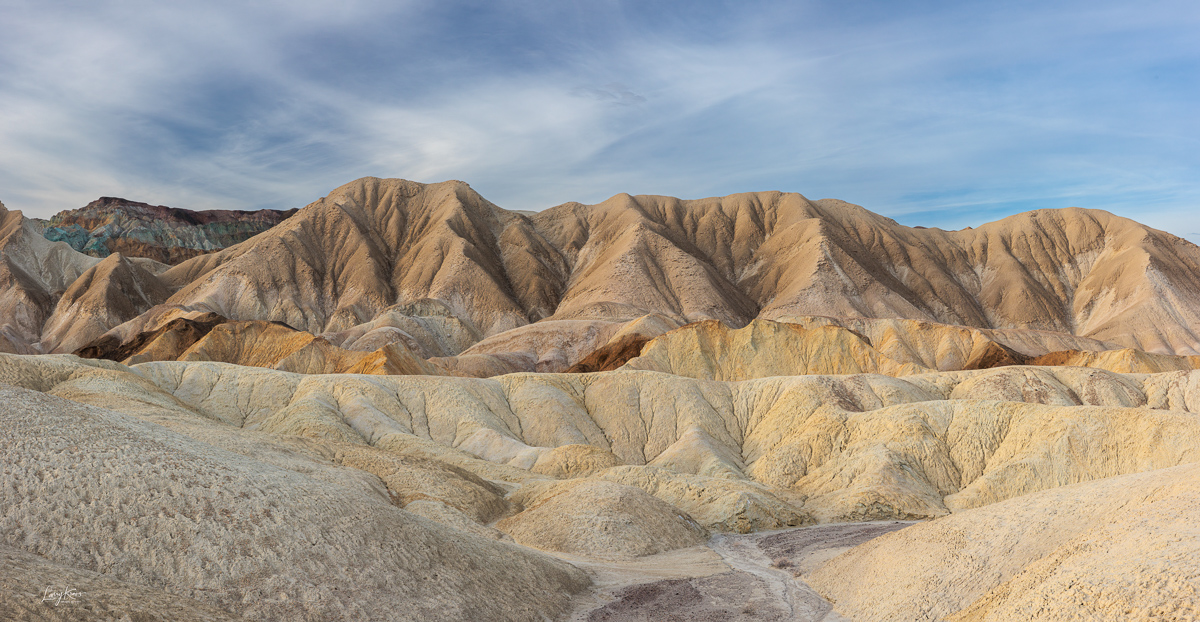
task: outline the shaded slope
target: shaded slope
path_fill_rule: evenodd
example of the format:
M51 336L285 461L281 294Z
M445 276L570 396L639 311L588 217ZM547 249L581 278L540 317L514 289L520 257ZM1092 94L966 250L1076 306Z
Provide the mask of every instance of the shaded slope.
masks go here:
M237 246L178 265L163 276L183 288L170 301L179 305L202 306L231 318L281 321L313 333L344 330L367 321L395 303L435 298L488 335L547 316L553 311L562 273L561 263L524 217L496 208L461 182L426 185L403 181L366 178L343 186L269 232Z
M157 277L118 253L110 255L75 279L59 300L53 313L47 320L43 330L43 347L45 351L70 352L89 344L110 329L135 317L167 299L171 292Z
M213 313L206 313L193 318L179 317L171 320L155 330L141 332L124 342L115 335L106 334L73 353L84 358L103 359L120 362L128 360L133 363L161 360L176 360L190 347L210 332L216 326L229 321L225 318Z
M100 261L76 252L64 243L53 243L42 237L35 226L18 211L8 211L0 203L0 350L14 352L37 352L43 326L52 313L59 298L78 277Z

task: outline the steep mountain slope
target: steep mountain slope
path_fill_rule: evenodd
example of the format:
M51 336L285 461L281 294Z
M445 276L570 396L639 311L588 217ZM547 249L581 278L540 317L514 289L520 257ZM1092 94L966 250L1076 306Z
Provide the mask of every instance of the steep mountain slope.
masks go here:
M135 317L167 299L171 293L157 277L117 252L107 257L75 279L59 300L53 313L43 326L42 349L49 352L71 352L92 342L110 329Z
M853 205L833 200L810 201L797 194L757 193L691 201L662 197L620 195L593 207L570 203L535 215L537 225L572 264L572 277L555 316L589 315L605 305L675 314L690 320L716 318L737 326L754 317L770 319L792 315L913 319L983 328L1050 330L1095 338L1150 351L1193 354L1200 345L1195 328L1200 325L1200 248L1177 237L1104 212L1072 208L1031 212L973 229L952 232L906 227Z
M60 212L44 222L42 234L50 241L64 241L76 250L95 257L105 257L113 253L121 253L130 257L145 257L167 264L175 264L195 256L219 250L243 241L276 225L295 213L295 209L287 211L263 210L256 211L216 210L195 211L147 204L114 197L102 197L81 208Z
M51 242L42 237L33 223L24 217L20 211L9 211L0 203L0 351L23 353L36 352L44 325L53 312L59 298L79 277L100 261L77 252L64 243Z
M797 194L766 192L689 201L664 197L619 195L597 205L565 204L530 216L497 208L460 181L425 185L396 179L364 178L343 186L274 227L240 244L189 260L165 271L145 265L173 295L115 330L123 341L186 314L215 313L233 320L280 321L352 350L373 351L397 340L422 357L457 357L479 340L546 319L622 323L653 313L679 324L714 319L739 328L754 319L828 318L860 333L891 330L875 320L905 320L971 328L945 340L991 342L1033 356L1061 350L1098 351L1119 346L1163 354L1200 354L1200 249L1182 239L1103 212L1082 209L1040 210L963 231L909 228L857 206L833 200L810 201ZM69 267L50 274L35 266L60 265L68 255L50 245L27 242L2 252L41 277L8 278L30 317L8 322L9 350L39 342L57 298L83 270ZM458 361L468 368L526 368L522 352L542 357L541 349L496 352L494 342ZM944 370L969 364L908 339L903 347L923 366ZM583 358L590 338L543 368L559 370ZM896 330L917 336L923 329L909 324ZM24 228L16 216L5 230ZM957 344L946 352L972 352ZM437 313L409 312L422 306Z
M856 206L833 200L810 201L797 194L759 193L690 201L661 197L619 195L599 205L565 204L528 217L493 206L460 181L429 185L369 178L347 184L259 238L173 268L163 276L181 290L171 303L208 309L233 318L280 320L315 333L343 330L368 321L393 303L437 298L486 336L541 319L627 320L654 312L682 321L717 319L737 327L756 317L820 316L910 319L980 328L1054 331L1156 352L1186 354L1200 353L1200 248L1176 237L1103 212L1078 209L1037 211L961 232L908 228Z
M556 251L539 236L525 217L494 207L460 181L426 185L403 181L367 178L345 185L268 232L224 251L193 259L167 271L163 278L182 289L169 301L175 304L204 307L230 318L276 320L314 333L345 330L368 321L393 304L431 298L441 300L460 318L490 335L552 314L564 269Z

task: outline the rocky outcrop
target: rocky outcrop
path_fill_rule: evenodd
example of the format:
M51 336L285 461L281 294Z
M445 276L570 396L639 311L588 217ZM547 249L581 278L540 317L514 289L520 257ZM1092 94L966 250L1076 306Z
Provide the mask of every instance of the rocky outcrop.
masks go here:
M129 257L142 257L172 265L202 254L213 252L242 242L278 224L295 213L295 209L287 211L264 210L254 211L212 210L197 211L153 205L111 197L102 197L81 208L60 212L42 224L42 233L48 240L65 242L76 250L94 257L106 257L116 252Z
M230 320L213 313L205 313L193 318L181 317L170 320L156 330L141 332L125 342L112 334L106 334L73 353L83 358L102 359L120 362L125 361L132 363L165 360L176 360L195 343L207 335L217 325L225 323Z

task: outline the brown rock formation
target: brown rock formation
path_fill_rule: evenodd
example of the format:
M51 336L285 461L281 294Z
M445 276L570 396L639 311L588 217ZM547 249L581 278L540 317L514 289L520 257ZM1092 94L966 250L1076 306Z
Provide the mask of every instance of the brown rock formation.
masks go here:
M566 373L585 373L615 370L639 355L650 339L640 334L625 335L615 342L611 341L588 355L568 369Z
M115 335L107 334L74 352L78 356L85 358L138 362L165 360L175 360L218 325L228 322L228 319L214 313L207 313L194 318L175 318L153 331L141 332L128 341L121 341Z

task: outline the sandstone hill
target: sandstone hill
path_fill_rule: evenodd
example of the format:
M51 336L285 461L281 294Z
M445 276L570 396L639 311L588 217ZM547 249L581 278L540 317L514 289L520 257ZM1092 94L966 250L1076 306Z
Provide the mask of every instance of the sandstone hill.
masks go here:
M1079 209L1035 211L963 231L909 228L848 203L770 192L688 201L663 197L618 195L598 205L565 204L532 215L499 209L461 182L422 184L400 180L365 178L346 185L246 241L166 267L156 263L138 264L158 280L153 296L123 289L146 277L117 279L138 315L128 319L128 309L89 319L91 312L68 314L81 328L48 323L67 288L94 260L41 241L21 242L38 227L6 211L7 230L26 230L0 249L6 263L26 256L24 272L46 271L32 266L63 265L53 276L10 278L2 297L29 301L21 319L10 316L6 350L71 352L108 332L123 341L189 314L215 313L235 321L277 321L326 339L340 348L375 351L396 340L422 358L459 357L436 364L469 376L529 370L562 372L602 346L612 328L652 314L674 325L715 319L737 329L752 321L823 317L872 340L908 320L909 350L925 324L962 327L955 341L996 342L990 354L961 346L908 353L904 359L934 370L969 367L973 353L1004 361L1008 350L1039 356L1053 351L1125 348L1156 354L1200 354L1200 248L1176 237L1103 212ZM502 338L500 333L557 321ZM215 216L205 226L228 222Z
M803 315L912 319L979 328L1044 330L1102 340L1157 353L1194 354L1200 344L1194 328L1200 324L1200 249L1181 239L1102 212L1077 209L1031 212L971 230L953 232L908 228L845 202L811 201L797 194L758 193L695 201L620 195L594 207L570 203L529 216L496 208L460 181L429 185L369 178L348 184L257 239L171 269L163 277L181 289L170 302L187 306L203 305L230 318L278 320L314 333L343 329L370 320L390 304L427 298L439 299L486 336L542 319L628 320L655 312L685 322L716 318L737 327L753 319ZM254 266L266 264L280 267L269 275Z
M1195 518L1194 463L1200 462L1200 370L1132 375L1079 367L1020 366L907 375L807 375L724 382L642 371L577 374L510 374L496 379L304 374L211 362L151 362L131 366L61 355L0 355L0 382L21 388L3 389L4 443L24 457L10 471L0 514L3 553L42 576L73 576L104 585L113 600L145 586L143 607L173 594L198 604L194 615L302 619L521 619L562 616L571 594L586 590L589 576L554 557L625 563L700 545L708 535L857 520L926 519L930 522L854 547L805 576L839 611L865 620L957 615L962 619L1007 619L1050 606L1066 617L1083 612L1185 612L1196 603L1186 590L1195 538L1179 528ZM1063 590L1101 590L1118 576L1144 577L1103 599L1063 600ZM17 611L14 597L42 589L11 573L4 579L20 589L0 597L0 611ZM941 560L934 564L902 563L918 557Z
M52 241L64 241L76 250L95 257L106 257L116 252L132 257L144 257L166 264L176 264L187 259L237 244L276 225L295 213L295 209L287 211L263 210L256 211L214 210L197 211L153 205L111 197L102 197L81 208L60 212L41 224L43 236Z
M1200 465L1193 464L1052 489L912 527L866 543L820 567L807 579L845 615L864 622L926 619L958 622L1013 620L1186 620L1200 618L1195 579L1200 575L1200 542L1194 525L1200 516ZM988 569L979 573L981 561Z

